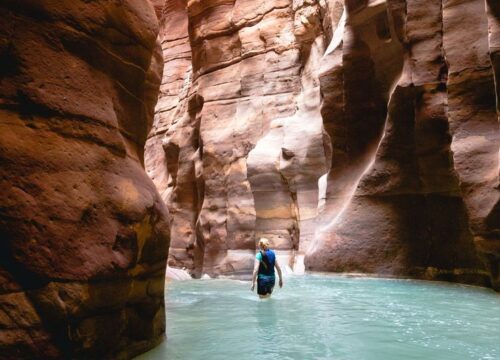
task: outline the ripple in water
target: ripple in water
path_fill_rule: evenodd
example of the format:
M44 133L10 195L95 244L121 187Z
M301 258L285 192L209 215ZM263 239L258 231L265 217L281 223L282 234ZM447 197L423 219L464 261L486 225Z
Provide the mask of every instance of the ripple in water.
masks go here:
M170 282L167 286L167 341L136 359L205 360L237 359L242 360L269 359L282 360L333 359L338 360L398 360L409 359L464 360L469 359L500 360L500 296L492 291L459 285L402 280L392 280L308 275L285 279L285 288L277 289L270 300L260 300L249 289L251 283L231 280L201 280Z

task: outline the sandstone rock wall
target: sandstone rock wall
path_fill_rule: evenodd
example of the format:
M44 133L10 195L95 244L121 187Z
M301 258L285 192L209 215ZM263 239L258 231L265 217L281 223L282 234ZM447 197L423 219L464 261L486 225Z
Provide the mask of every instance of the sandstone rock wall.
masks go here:
M272 239L277 248L292 253L301 252L299 238L305 244L312 239L314 232L313 220L317 212L318 178L328 170L323 141L319 86L316 71L325 48L321 20L323 10L315 1L230 1L167 1L163 11L162 39L164 48L165 70L154 126L146 145L146 167L169 206L172 224L172 244L169 263L174 266L187 267L196 275L206 272L212 274L247 272L252 267L256 236L266 236Z
M492 64L489 58L487 14L482 1L387 1L346 8L347 18L343 43L338 46L339 58L337 62L324 58L322 81L343 94L340 107L332 98L324 97L323 107L324 119L329 125L334 151L328 181L325 209L315 242L306 257L306 266L315 270L365 272L470 282L498 287L498 161L499 137ZM353 35L346 36L362 13L372 16L379 7L385 7L392 40L383 45L385 54L397 38L405 50L390 57L405 60L401 76L387 78L387 60L377 65L377 55L373 48L374 41L366 42L369 48L362 52L350 46L349 38L362 39L362 32L355 29ZM375 82L370 79L371 71L357 72L359 57L368 56L367 63L374 72ZM362 90L347 79L349 70L364 84L375 84ZM380 98L380 90L386 87L381 76L393 83L393 87ZM364 145L358 140L371 131L374 136ZM344 157L346 163L360 165L361 169L353 171L340 160ZM343 74L343 84L331 80L340 70ZM367 104L368 109L360 112L360 104ZM346 145L336 139L346 137ZM379 121L370 121L378 113ZM372 107L378 102L379 112ZM358 129L359 124L369 129ZM364 160L358 161L360 152Z
M154 345L164 336L163 283L169 236L166 208L141 164L144 144L151 125L160 79L162 60L156 40L158 29L154 10L149 2L131 1L1 1L0 9L0 165L0 359L71 358L127 358Z
M172 249L169 264L188 268L195 275L247 272L251 267L256 238L268 236L279 250L290 255L289 264L299 269L302 257L308 270L363 272L461 281L498 286L499 267L498 210L499 143L498 114L499 11L496 1L366 0L183 1L167 1L163 11L165 74L154 129L147 142L146 166L172 212ZM169 19L177 19L175 29Z

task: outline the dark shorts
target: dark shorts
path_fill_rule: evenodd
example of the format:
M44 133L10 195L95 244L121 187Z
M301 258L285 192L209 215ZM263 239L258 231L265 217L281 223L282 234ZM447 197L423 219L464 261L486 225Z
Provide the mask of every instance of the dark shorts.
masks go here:
M275 285L275 278L273 277L271 278L258 278L257 281L257 293L260 295L264 295L271 294Z

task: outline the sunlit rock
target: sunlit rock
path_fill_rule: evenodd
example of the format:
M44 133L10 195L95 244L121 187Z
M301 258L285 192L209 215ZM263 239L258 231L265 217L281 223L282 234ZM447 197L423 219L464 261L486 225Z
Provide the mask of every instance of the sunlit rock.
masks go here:
M178 1L167 1L161 17L166 74L146 152L146 166L172 213L172 245L169 262L174 267L186 267L194 276L243 273L251 271L256 238L263 236L270 238L277 249L287 253L286 264L294 271L309 270L361 272L461 281L498 287L499 262L498 213L499 144L498 139L498 88L499 10L494 1L407 1L403 0L235 1Z

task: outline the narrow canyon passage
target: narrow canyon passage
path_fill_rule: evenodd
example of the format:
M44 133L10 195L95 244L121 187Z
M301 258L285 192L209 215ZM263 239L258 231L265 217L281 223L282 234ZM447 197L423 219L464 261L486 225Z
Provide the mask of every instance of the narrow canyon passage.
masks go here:
M169 209L171 228L170 266L187 270L192 276L245 275L251 271L257 238L268 237L284 263L298 274L305 270L368 273L465 282L499 288L499 139L496 80L498 73L498 6L489 1L418 1L414 0L360 1L325 0L311 1L284 0L268 1L158 1L157 3L164 60L164 71L153 127L146 142L145 167Z
M287 273L301 274L312 271L451 281L500 289L499 134L500 92L500 6L497 0L4 0L0 2L0 292L0 359L129 359L161 343L165 335L165 266L193 277L248 277L253 268L258 238L268 237ZM344 301L335 286L360 292L357 281L321 286L321 279L295 276L274 303L306 288L321 290L320 302ZM168 285L184 294L192 286L208 296L195 299L206 307L219 283L230 297L242 285L237 282L193 282ZM453 288L477 319L497 319L489 312L498 305L473 308L469 296L483 304L482 293L459 287ZM490 343L476 344L471 338L470 358L498 357ZM172 293L173 318L183 319L182 300ZM394 298L411 296L416 289L398 284ZM375 285L374 296L388 290L383 280ZM494 327L486 329L476 327L486 340ZM438 300L435 316L447 316ZM456 326L473 321L472 317L457 319ZM421 285L424 292L431 294L432 285Z

